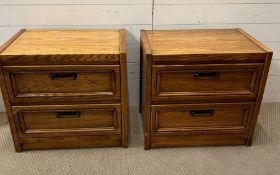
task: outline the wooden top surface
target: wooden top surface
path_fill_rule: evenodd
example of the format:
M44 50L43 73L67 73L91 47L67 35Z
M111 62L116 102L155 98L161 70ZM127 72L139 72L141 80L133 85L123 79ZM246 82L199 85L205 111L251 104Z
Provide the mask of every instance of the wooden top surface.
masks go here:
M15 39L0 55L57 55L66 54L70 55L81 54L120 54L120 30L25 30L22 34Z
M171 55L194 54L212 54L235 53L265 53L266 51L262 45L254 39L246 34L245 32L240 29L202 29L197 30L154 30L156 31L145 30L142 35L142 38L146 33L146 40L141 40L149 43L143 43L150 46L151 54L156 55Z

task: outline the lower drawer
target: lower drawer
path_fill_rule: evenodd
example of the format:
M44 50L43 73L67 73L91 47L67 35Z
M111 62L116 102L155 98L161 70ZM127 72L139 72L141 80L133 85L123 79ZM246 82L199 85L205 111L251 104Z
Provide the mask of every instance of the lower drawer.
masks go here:
M120 104L108 104L104 105L98 104L84 104L82 105L53 105L31 106L14 106L12 107L14 118L16 122L16 126L18 131L19 137L34 137L38 136L40 137L57 136L90 135L94 134L98 135L115 134L121 134L121 121Z
M211 132L222 133L228 132L237 133L244 133L248 132L250 120L253 113L254 103L228 103L214 104L208 103L210 104L187 104L165 105L154 105L151 107L152 131L152 135L162 135L171 134L176 135L196 133L200 133L204 132L207 133Z

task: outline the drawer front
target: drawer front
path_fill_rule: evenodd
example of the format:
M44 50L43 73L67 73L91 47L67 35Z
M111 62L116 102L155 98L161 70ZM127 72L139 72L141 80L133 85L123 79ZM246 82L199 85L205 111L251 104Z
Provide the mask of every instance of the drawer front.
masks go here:
M262 73L263 64L256 63L254 64L238 64L230 65L226 64L214 65L189 65L185 66L177 65L153 65L152 86L152 97L154 101L169 100L190 100L202 98L217 99L237 98L240 99L252 99L256 98L258 87Z
M24 98L45 98L42 100L47 100L46 97L50 98L61 97L77 97L81 98L86 97L96 98L119 99L120 97L120 88L119 65L109 66L44 66L16 67L8 66L4 67L5 78L8 88L11 101Z
M241 132L246 133L249 128L249 124L252 114L254 107L254 103L228 103L226 104L192 104L184 105L186 104L172 105L153 105L151 109L152 123L152 133L156 135L159 134L173 134L185 132L191 133L192 132L207 132L205 133L214 132L236 132L240 133Z
M17 128L19 132L21 137L28 136L34 136L38 135L43 136L59 136L63 135L88 134L121 134L121 126L120 105L56 105L54 106L16 106L12 107L15 120L17 124Z

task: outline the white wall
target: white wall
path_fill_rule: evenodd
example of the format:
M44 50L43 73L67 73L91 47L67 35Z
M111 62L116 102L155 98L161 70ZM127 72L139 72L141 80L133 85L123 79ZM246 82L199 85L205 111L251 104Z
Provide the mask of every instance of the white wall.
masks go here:
M154 16L152 14L152 9L153 0L46 0L0 0L0 44L3 43L17 31L21 28L39 28L62 29L72 29L117 28L127 28L128 73L129 95L130 105L137 105L138 101L139 81L139 29L152 29L153 24L154 29L173 29L196 28L234 28L241 27L267 45L274 51L274 55L267 87L265 93L264 102L280 102L280 4L280 0L154 0ZM0 107L0 111L4 109L1 100ZM154 22L152 25L153 16Z
M155 0L154 15L154 29L163 29L208 28L242 28L244 29L259 40L271 48L274 52L273 59L266 88L263 102L280 102L280 0Z
M127 31L127 47L128 55L127 62L128 70L129 100L131 105L137 105L138 101L139 61L139 43L140 29L151 29L152 23L152 0L0 0L0 45L21 28L39 28L62 29L73 29L118 28L125 28ZM0 111L4 109L1 100L0 107Z

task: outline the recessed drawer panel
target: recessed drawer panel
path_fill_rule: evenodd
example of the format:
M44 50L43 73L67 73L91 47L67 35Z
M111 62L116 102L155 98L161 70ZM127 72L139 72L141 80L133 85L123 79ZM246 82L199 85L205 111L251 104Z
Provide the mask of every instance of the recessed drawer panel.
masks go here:
M185 132L213 132L217 131L232 132L246 132L249 126L248 121L250 121L249 119L252 115L254 103L241 103L213 104L194 104L162 105L152 105L152 129L154 134L173 134Z
M47 67L43 66L17 67L4 67L5 77L6 82L9 87L9 95L13 101L25 98L45 98L42 100L48 100L46 97L50 99L58 97L76 97L81 98L85 97L98 98L115 99L119 99L120 95L119 65L111 65L109 66L51 66Z
M153 81L152 86L153 89L152 94L153 100L187 100L211 98L212 99L225 99L229 98L248 99L252 99L256 98L258 87L261 77L263 64L254 63L256 64L235 64L231 65L227 64L217 65L169 65L153 65Z
M55 135L57 136L64 135L93 133L98 134L116 134L120 133L121 118L120 113L120 105L88 105L59 105L51 106L53 105L45 106L16 106L12 107L15 120L17 121L17 127L21 136L28 136L41 135L49 134L45 136Z

